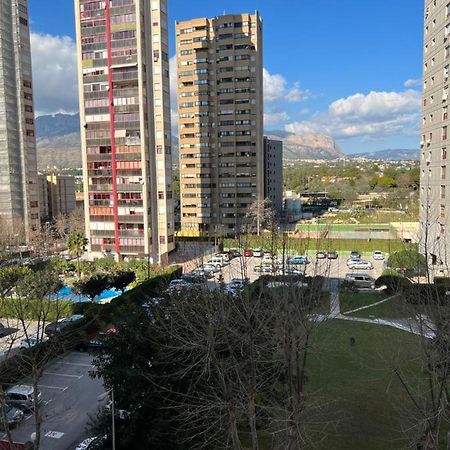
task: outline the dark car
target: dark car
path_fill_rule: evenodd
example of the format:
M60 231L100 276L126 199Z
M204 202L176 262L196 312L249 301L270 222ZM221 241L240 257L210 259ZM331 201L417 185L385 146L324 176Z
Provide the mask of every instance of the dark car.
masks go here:
M106 333L98 333L96 336L86 340L76 345L75 349L81 352L85 352L91 350L103 350L107 348L108 348L108 343L103 339L106 335Z
M359 251L355 250L353 250L350 255L350 258L348 259L355 259L353 260L360 259L361 259L361 255Z
M230 249L228 252L230 259L237 258L242 256L239 250L235 249Z
M24 416L24 412L19 409L14 407L7 404L4 407L4 412L6 416L6 419L9 430L10 429L16 426L17 426L17 424L21 422ZM0 420L0 429L4 429L4 424L3 420Z
M327 254L327 258L330 259L338 259L338 253L335 251L329 251Z
M1 323L0 324L0 337L3 337L7 335L7 330L5 326Z
M194 284L202 284L206 281L206 277L190 273L189 273L181 276L181 279L189 283Z

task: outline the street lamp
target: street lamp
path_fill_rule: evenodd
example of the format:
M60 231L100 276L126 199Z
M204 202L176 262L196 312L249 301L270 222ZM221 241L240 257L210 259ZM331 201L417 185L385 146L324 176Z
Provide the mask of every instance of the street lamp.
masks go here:
M111 394L111 406L112 434L112 450L116 450L115 433L115 410L114 395L114 391L115 390L111 389L110 390L98 396L97 399L100 403L101 402L106 399L108 395Z

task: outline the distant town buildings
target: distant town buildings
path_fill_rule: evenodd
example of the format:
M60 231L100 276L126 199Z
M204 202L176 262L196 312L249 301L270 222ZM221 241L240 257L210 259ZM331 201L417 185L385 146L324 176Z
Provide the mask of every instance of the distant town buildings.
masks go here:
M75 180L74 176L53 174L51 175L39 175L39 190L40 194L39 201L41 218L48 221L56 219L59 215L63 214L67 215L71 213L76 207Z
M89 249L93 258L109 254L119 258L130 256L147 256L155 262L167 260L168 253L175 248L173 207L169 70L167 0L106 1L75 0L79 81L79 88L84 180L84 199Z
M30 49L30 33L27 0L0 0L0 216L12 221L19 220L24 223L25 237L29 236L30 230L39 226L39 200L36 152L31 58Z
M449 183L450 177L448 161L450 148L448 123L450 60L450 24L448 20L450 13L450 4L444 1L426 0L425 5L423 81L423 99L420 166L421 174L420 199L421 251L427 255L432 265L446 268L449 261L450 225L450 215L449 204L450 194Z
M281 214L283 207L283 142L278 140L274 140L264 137L264 198L269 199L274 210L279 214Z
M235 235L247 221L247 214L251 205L262 201L264 196L263 99L262 22L259 14L225 15L211 19L200 18L176 24L177 44L179 134L181 209L181 234L197 236L219 232L224 235Z

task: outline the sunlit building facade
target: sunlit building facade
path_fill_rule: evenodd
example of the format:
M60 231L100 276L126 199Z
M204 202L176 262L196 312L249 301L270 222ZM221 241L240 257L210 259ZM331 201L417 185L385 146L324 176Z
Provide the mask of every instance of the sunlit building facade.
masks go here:
M79 78L80 117L81 121L86 225L91 256L113 255L117 258L130 257L149 257L155 262L165 262L169 252L175 248L172 182L172 159L170 109L167 0L121 0L93 1L75 0Z

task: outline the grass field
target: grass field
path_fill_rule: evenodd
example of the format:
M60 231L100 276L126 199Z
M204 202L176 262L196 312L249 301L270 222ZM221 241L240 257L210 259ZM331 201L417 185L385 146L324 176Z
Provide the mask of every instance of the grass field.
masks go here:
M385 253L390 253L408 248L417 248L417 244L406 244L398 240L374 240L336 239L309 239L307 238L299 239L291 237L285 240L285 246L287 254L303 254L308 253L313 254L318 250L336 250L344 255L349 253L353 250L358 250L362 253L369 254L376 250L379 250ZM240 240L232 239L225 239L224 244L225 248L262 248L267 250L274 249L280 254L283 246L283 240L281 236L259 236L251 235L249 236L242 236Z
M314 343L318 350L310 362L308 390L318 403L323 402L323 418L330 421L327 433L315 448L322 450L395 450L407 448L407 441L401 431L401 414L411 408L404 390L393 372L393 368L399 368L416 386L420 383L421 367L417 349L419 344L417 336L394 329L375 325L335 320L325 323L318 333ZM350 346L350 337L355 337L356 345ZM446 448L443 440L441 449Z
M314 223L312 224L301 224L297 225L297 229L302 232L321 232L325 231L334 232L349 232L366 231L364 232L373 231L383 231L390 232L390 224L344 224L322 223Z
M410 305L405 304L400 297L394 297L386 302L363 310L351 313L350 316L365 318L396 319L402 319L413 316L422 311L420 311L418 306ZM388 297L382 293L372 292L359 292L357 293L341 293L340 297L341 311L344 313L360 307L367 306L378 302Z

